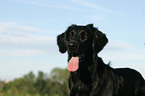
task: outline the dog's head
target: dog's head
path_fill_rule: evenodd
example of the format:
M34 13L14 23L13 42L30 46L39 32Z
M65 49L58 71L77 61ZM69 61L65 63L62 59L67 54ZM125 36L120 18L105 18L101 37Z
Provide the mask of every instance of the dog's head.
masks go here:
M91 57L89 56L93 56L93 53L96 54L100 52L104 47L107 44L108 40L105 34L104 34L96 28L93 27L93 24L89 24L85 26L81 26L73 25L69 27L68 28L65 32L59 35L58 35L57 39L57 43L59 47L59 51L62 53L66 53L64 52L68 51L69 57L69 62L68 66L73 66L71 67L77 66L77 68L71 69L74 71L78 69L78 61L77 61L78 59L73 58L73 59L70 58L75 57L79 57L79 61L79 62L83 62L84 61L85 63L86 58ZM73 63L77 62L76 63L76 64Z
M81 26L73 25L69 27L68 28L65 32L59 35L58 35L57 39L57 43L59 47L59 51L62 53L65 53L67 50L68 52L71 56L77 57L75 56L80 56L84 54L89 51L93 50L97 52L95 53L98 53L103 49L106 44L107 44L108 40L105 34L104 34L96 28L93 27L93 24L89 24L85 26Z

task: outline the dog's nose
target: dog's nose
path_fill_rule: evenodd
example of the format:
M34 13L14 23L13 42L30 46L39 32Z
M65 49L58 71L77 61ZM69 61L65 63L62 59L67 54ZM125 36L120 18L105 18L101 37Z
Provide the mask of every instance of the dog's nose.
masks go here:
M77 46L77 44L70 43L68 46L70 48L75 49Z

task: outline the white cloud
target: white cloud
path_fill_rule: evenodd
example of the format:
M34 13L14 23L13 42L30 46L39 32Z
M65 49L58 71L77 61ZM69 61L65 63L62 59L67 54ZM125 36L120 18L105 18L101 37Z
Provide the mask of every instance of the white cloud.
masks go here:
M105 12L110 13L114 12L110 10L99 5L89 2L82 0L69 0L71 1L82 6L93 9Z
M44 36L43 33L45 33L45 31L38 28L24 26L18 25L14 23L6 22L0 22L0 41L1 49L0 51L1 55L7 55L9 56L13 54L15 56L33 55L36 54L42 54L46 52L53 52L53 50L55 46L55 37Z
M114 50L120 51L118 50L128 49L134 47L132 45L126 42L115 40L110 40L108 44L107 43L107 47L106 50L111 51L116 51Z
M100 5L96 3L94 3L90 0L70 0L70 1L75 3L83 7L86 7L87 9L93 9L93 13L97 11L100 12L108 13L111 14L123 17L126 16L124 13L118 11L114 11L114 9L105 8L105 7ZM93 17L95 20L99 18L97 17L98 18L94 17ZM100 16L99 19L100 21ZM90 11L92 10L88 10ZM94 12L94 10L95 10L95 11ZM91 16L91 18L92 18L92 17ZM101 19L102 19L102 18L101 17Z
M16 50L6 50L0 51L0 55L3 56L27 56L40 54L44 54L46 52L42 50L30 50L26 49L28 50L24 49L18 49Z
M44 7L51 8L62 9L67 10L78 11L83 12L81 11L86 12L84 9L84 7L91 9L97 10L103 12L107 13L111 13L111 14L115 13L119 14L118 13L104 7L100 5L98 5L94 3L90 2L92 1L82 0L66 0L65 2L53 1L49 2L51 1L40 0L34 1L25 0L27 1L16 1L18 2L31 5ZM80 5L78 6L75 5Z
M40 0L42 1L26 1L22 2L20 1L16 1L18 2L31 5L44 7L49 8L55 8L60 9L71 10L78 11L78 8L76 8L73 6L68 2L67 1L65 2L54 1L54 0L50 2L51 1L44 1Z
M15 32L19 31L19 35L20 33L21 32L31 32L29 33L34 32L38 32L43 31L37 28L24 26L18 25L16 23L8 22L0 22L0 31L3 32L10 30L12 30L9 32L13 31L11 32Z
M118 50L119 51L114 51L108 52L104 51L101 55L107 59L109 60L122 61L140 61L140 60L145 62L145 57L144 59L145 55L145 54L144 54L140 52L136 52L136 50L132 51L134 50L129 51L129 49L127 50L123 51L125 50L120 51Z
M47 41L47 42L50 41L54 41L54 38L53 37L43 36L43 33L45 33L45 31L38 28L32 27L30 27L18 25L14 23L4 22L0 22L0 42L17 43L35 43ZM42 37L41 35L42 33Z

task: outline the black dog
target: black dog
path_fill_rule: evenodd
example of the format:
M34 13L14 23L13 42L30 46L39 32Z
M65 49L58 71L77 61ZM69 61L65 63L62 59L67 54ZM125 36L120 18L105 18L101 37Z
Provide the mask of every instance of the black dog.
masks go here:
M96 28L93 27L93 24L89 24L85 26L80 26L74 25L70 26L66 31L57 37L57 43L59 47L59 51L64 54L67 50L68 52L68 61L71 61L72 58L79 57L79 69L75 68L74 72L70 72L69 83L70 92L70 96L145 96L145 82L143 78L140 73L132 69L126 68L114 69L104 63L101 58L97 55L103 48L106 44L107 44L108 40L105 34L104 34Z

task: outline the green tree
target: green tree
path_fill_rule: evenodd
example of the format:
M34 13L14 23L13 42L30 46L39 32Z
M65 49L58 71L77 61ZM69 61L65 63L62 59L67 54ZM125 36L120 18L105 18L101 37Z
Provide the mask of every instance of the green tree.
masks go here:
M46 84L45 78L45 74L43 72L39 71L38 73L38 77L36 78L35 87L37 88L37 92L43 95L46 94L44 92Z
M28 83L24 86L30 87L28 88L27 89L27 93L33 94L36 93L37 90L36 89L34 85L36 80L35 76L33 72L29 72L28 74L24 75L24 77L23 77L25 82L26 82Z
M56 68L52 70L50 74L51 80L54 82L56 82L60 84L60 90L59 88L60 93L60 96L67 96L69 92L68 83L68 81L69 73L67 69ZM55 88L56 88L56 87L55 86Z
M0 96L68 96L68 79L69 71L68 73L67 69L66 69L57 68L53 69L49 75L46 74L40 71L37 76L32 72L30 72L22 77L20 78L14 79L13 81L6 83L5 83L2 81L0 88Z

